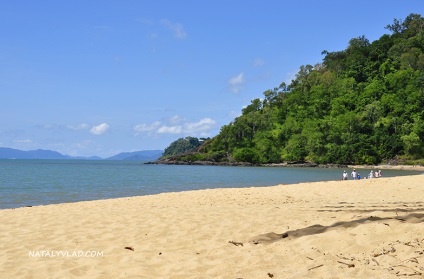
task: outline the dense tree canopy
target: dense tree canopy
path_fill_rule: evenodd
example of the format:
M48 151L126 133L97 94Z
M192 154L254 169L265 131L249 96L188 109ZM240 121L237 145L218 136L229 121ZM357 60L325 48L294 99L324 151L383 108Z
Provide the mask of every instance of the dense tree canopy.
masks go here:
M173 142L166 148L165 149L162 158L165 158L173 156L180 155L184 154L197 148L201 145L202 141L195 137L187 137L183 138L180 138Z
M296 78L288 86L284 83L274 89L263 92L264 98L252 100L250 104L242 110L242 115L223 127L217 136L203 144L196 156L198 160L235 161L258 163L305 161L319 163L341 163L374 164L400 155L410 158L424 158L424 18L417 14L411 14L404 20L395 19L393 24L385 27L392 33L383 35L380 39L370 43L364 36L351 39L345 50L333 52L323 51L324 58L321 64L301 66Z

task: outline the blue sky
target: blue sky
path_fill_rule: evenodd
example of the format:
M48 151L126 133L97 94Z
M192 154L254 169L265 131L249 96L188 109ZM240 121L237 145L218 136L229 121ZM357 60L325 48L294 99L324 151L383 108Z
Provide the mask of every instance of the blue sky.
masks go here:
M320 63L322 59L321 50L336 51L345 49L350 39L363 35L372 41L389 32L384 27L395 19L403 19L412 12L424 15L423 0L287 1L218 0L214 1L110 0L48 0L40 1L6 0L0 2L0 147L10 147L24 150L49 149L72 155L108 157L123 152L166 148L172 141L185 136L212 137L218 134L221 127L232 121L251 100L262 97L265 90L278 87L281 82L289 83L301 65Z

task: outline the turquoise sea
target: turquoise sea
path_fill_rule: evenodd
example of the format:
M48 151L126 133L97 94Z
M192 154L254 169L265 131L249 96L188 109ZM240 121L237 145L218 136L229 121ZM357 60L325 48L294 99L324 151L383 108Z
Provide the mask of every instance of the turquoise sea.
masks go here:
M341 179L342 169L308 168L211 166L173 165L151 165L138 162L124 161L54 160L0 160L0 209L60 203L92 200L147 195L165 192L174 192L212 188L235 188L257 186L268 186L280 184L290 184L304 182L335 180ZM416 172L389 170L383 170L383 177L404 175L421 174ZM370 170L364 169L362 175L368 174Z

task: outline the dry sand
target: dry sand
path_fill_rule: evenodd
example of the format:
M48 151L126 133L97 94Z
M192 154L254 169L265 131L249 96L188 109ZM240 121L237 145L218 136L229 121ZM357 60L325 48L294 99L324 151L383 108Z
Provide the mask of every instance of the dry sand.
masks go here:
M247 278L424 278L424 175L354 181L337 181L236 189L213 189L139 197L0 210L0 278ZM81 257L77 253L89 253L99 251L100 256Z

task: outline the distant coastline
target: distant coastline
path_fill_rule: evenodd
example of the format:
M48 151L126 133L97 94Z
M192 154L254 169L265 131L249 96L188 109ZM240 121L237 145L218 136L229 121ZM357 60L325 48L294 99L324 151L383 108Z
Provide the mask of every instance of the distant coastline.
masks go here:
M123 152L110 157L104 158L97 156L83 157L85 156L75 156L65 155L53 150L45 150L41 149L25 151L11 148L4 147L0 147L0 159L10 160L19 159L46 159L69 160L117 160L140 161L145 161L156 160L162 156L163 150L147 150L128 152Z

